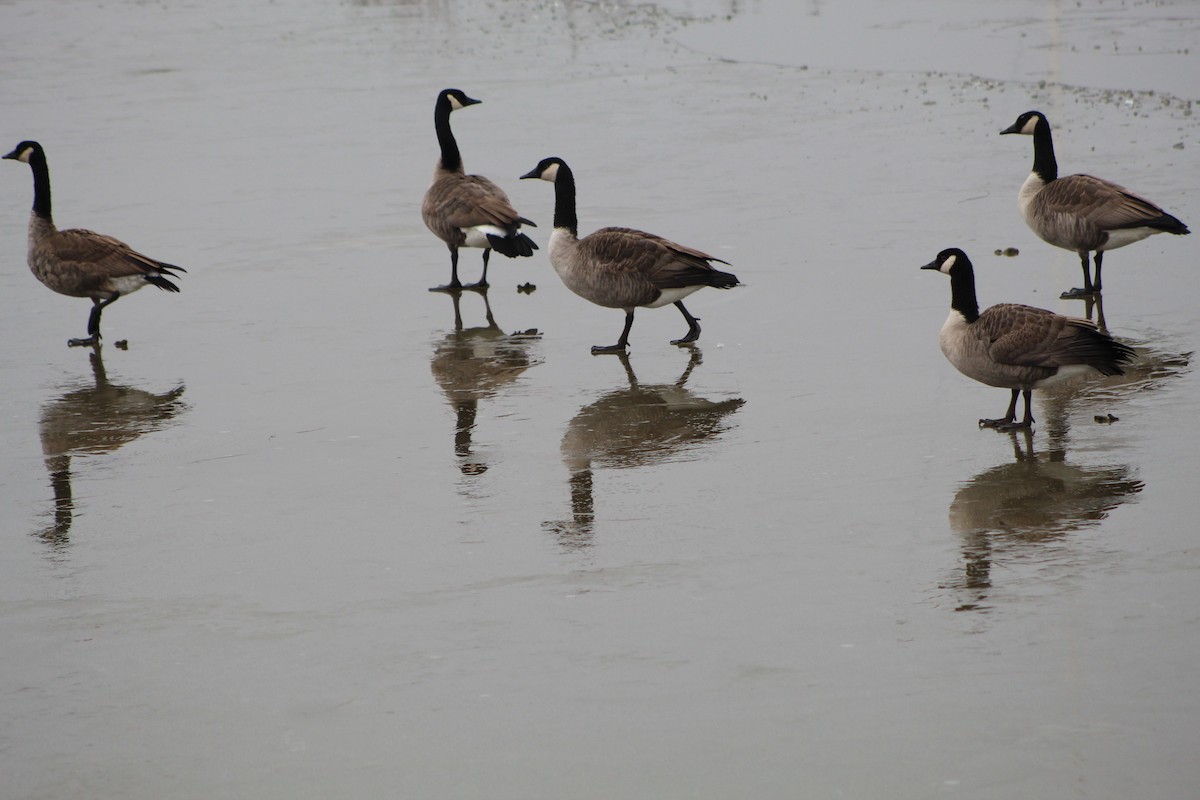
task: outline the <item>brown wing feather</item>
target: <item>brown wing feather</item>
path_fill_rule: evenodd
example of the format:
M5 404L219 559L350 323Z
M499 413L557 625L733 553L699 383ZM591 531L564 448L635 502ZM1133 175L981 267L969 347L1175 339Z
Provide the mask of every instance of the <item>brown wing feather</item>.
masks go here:
M521 218L502 189L484 176L450 174L439 178L428 190L423 207L425 216L436 215L442 224L454 228L469 228L477 225L490 224L506 227L513 225Z
M1103 369L1103 364L1123 348L1112 343L1088 320L1060 315L1043 309L1016 304L1001 304L987 309L974 324L989 342L988 353L997 363L1025 367L1046 367L1052 371L1067 365L1087 364Z
M580 241L581 253L595 261L603 261L606 269L612 272L636 273L658 289L673 288L697 285L707 285L712 274L718 271L709 262L727 263L698 250L681 245L656 235L633 229L618 227L607 227L596 231Z
M1139 226L1164 216L1166 212L1149 200L1134 193L1117 184L1087 175L1080 174L1061 178L1050 183L1036 196L1035 202L1048 213L1059 213L1082 217L1101 229L1107 230Z
M52 257L62 263L86 264L86 273L99 284L107 279L139 275L151 275L174 270L185 272L183 268L155 260L136 251L116 238L85 229L60 230L46 242L52 250Z

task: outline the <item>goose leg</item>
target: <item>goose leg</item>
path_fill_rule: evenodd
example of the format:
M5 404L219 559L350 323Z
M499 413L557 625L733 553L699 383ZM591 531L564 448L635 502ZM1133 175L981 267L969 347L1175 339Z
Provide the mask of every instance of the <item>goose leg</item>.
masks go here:
M634 310L630 309L626 311L626 317L624 327L621 336L616 344L609 346L593 346L591 349L592 354L624 353L628 344L628 337L633 323L634 315Z
M1084 278L1084 288L1073 288L1060 294L1060 299L1074 299L1090 297L1095 291L1099 291L1099 281L1101 254L1098 250L1096 254L1097 274L1097 282L1094 289L1091 277L1089 251L1081 250L1079 254Z
M1005 417L998 419L980 419L978 423L981 428L987 427L991 428L1006 429L1014 422L1016 413L1016 406L1020 390L1018 389L1011 389L1011 401L1009 405Z
M701 330L698 319L691 315L684 306L681 301L676 301L674 304L680 311L689 324L689 331L682 339L672 340L671 344L682 345L696 341L699 337Z
M463 288L457 273L458 259L458 248L452 245L448 245L451 255L452 271L452 275L450 283L446 285L437 287L431 287L428 291L439 292L450 292L459 291Z
M1098 294L1102 291L1101 274L1103 251L1097 251L1094 258L1095 266L1095 279L1093 285L1093 293Z
M489 286L487 279L487 274L489 261L489 257L491 252L491 248L485 248L483 252L483 271L481 279L477 282L472 284L465 284L462 288L470 290L486 291Z
M89 335L86 339L73 338L68 341L68 346L74 347L79 346L93 346L99 344L101 338L100 331L100 322L103 309L114 302L120 297L120 293L114 293L111 297L105 300L93 298L93 307L90 313L87 327Z

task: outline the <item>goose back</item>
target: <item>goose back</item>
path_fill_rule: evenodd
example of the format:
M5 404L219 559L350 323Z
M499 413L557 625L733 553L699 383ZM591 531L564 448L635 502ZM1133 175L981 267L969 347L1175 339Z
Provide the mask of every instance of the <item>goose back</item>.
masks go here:
M173 293L180 290L166 277L174 277L172 271L184 271L181 267L157 261L134 250L116 238L84 229L56 230L52 221L33 214L30 221L28 259L29 266L35 277L50 289L68 296L106 299L116 293L127 294L150 283Z
M1020 198L1021 211L1026 222L1039 237L1051 244L1067 249L1094 251L1114 249L1143 239L1158 231L1172 231L1183 224L1147 199L1117 184L1085 174L1072 175L1043 184L1034 172L1025 183L1035 182L1039 185L1031 191L1023 186Z
M565 285L572 291L598 305L615 308L656 307L677 301L706 286L728 288L737 284L737 279L728 273L719 272L710 262L727 263L707 254L646 232L624 227L605 227L579 240L567 228L556 228L550 243L550 260Z
M532 224L519 215L502 189L486 177L443 170L439 167L422 203L422 218L428 228L443 241L454 246L492 247L483 236L480 241L469 241L468 231L479 226L495 226L496 234L501 236L514 234L520 224Z

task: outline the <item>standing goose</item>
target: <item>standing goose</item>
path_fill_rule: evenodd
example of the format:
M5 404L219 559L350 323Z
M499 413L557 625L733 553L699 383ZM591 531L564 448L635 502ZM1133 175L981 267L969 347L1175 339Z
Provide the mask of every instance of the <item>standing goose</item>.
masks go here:
M1102 291L1101 270L1104 251L1119 248L1160 232L1184 235L1191 233L1186 225L1148 200L1112 182L1082 174L1059 178L1049 122L1041 112L1028 111L999 133L1032 135L1034 142L1034 167L1018 193L1018 204L1026 223L1040 238L1055 246L1075 251L1079 254L1084 277L1084 286L1062 293L1062 299L1085 297ZM1095 251L1095 282L1090 278L1089 257L1091 251Z
M446 89L439 93L435 107L434 120L441 154L422 204L422 217L427 227L447 244L451 254L452 274L450 283L430 291L452 291L464 288L486 289L489 256L492 249L510 258L531 256L537 245L519 230L522 224L537 227L533 222L519 215L502 189L484 176L465 174L462 158L450 126L450 112L481 102L456 89ZM457 275L458 247L483 247L483 274L478 283L464 286Z
M103 309L121 297L149 284L170 292L178 292L179 288L168 278L179 279L175 272L187 272L183 268L155 260L135 251L117 239L85 229L57 230L52 219L49 171L43 147L35 141L24 141L2 158L29 163L34 175L34 203L29 225L27 262L35 277L53 291L70 296L91 298L93 303L88 322L88 338L68 340L70 346L96 345L100 339L100 320Z
M592 353L625 353L636 307L655 308L674 303L690 326L687 335L671 343L680 345L696 341L701 331L698 321L683 305L682 299L706 286L727 289L740 284L736 276L716 269L711 262L728 263L705 253L639 230L617 227L602 228L583 238L578 238L575 183L572 171L560 157L545 158L521 179L542 179L555 184L554 229L550 239L549 256L552 265L568 289L597 305L623 309L626 315L624 328L617 343L610 346L592 346Z
M1106 376L1123 374L1122 365L1132 358L1134 350L1101 332L1091 322L1020 304L997 304L980 313L976 298L973 266L961 249L953 248L941 251L935 260L921 268L941 271L951 277L951 311L940 333L941 348L947 359L963 374L987 385L1012 389L1011 402L1003 419L979 419L979 426L1003 429L1028 428L1032 425L1031 391L1095 370ZM1016 424L1016 404L1020 391L1024 394L1025 420Z

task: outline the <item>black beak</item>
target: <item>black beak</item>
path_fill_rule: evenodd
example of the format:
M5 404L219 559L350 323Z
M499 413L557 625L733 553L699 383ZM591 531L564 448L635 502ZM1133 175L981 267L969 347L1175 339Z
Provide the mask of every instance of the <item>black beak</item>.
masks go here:
M919 268L923 270L927 269L934 270L940 270L940 264L935 258L935 260Z
M520 179L533 179L540 178L540 174L539 170L535 166L535 168L524 174L520 176Z
M1000 135L1011 134L1018 134L1021 132L1019 127L1017 123L1014 124L1005 129L999 131Z
M15 150L7 154L2 157L3 159L18 160L18 154L16 150Z

